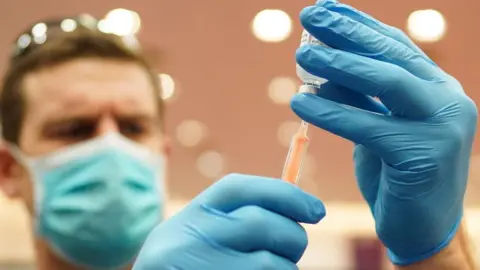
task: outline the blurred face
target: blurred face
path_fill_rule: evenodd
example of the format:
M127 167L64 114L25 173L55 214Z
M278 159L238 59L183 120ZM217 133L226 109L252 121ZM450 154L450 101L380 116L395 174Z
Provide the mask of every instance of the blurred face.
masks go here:
M36 72L27 76L24 81L24 93L26 109L22 130L19 141L19 147L28 156L37 156L49 153L64 147L71 145L113 132L117 132L149 148L153 151L163 152L165 146L159 124L161 120L158 110L154 89L148 75L142 67L134 63L97 59L92 58L75 60ZM31 181L22 176L20 192L30 211L32 204Z
M67 150L76 149L82 145L96 143L82 159L68 160L59 168L36 175L36 179L30 179L32 171L15 162L1 183L6 192L21 197L32 215L37 211L41 212L40 229L39 250L51 250L44 242L50 243L75 265L115 266L127 262L135 255L148 233L159 222L162 203L156 185L158 175L154 163L145 162L119 148L126 145L138 150L149 150L156 157L166 150L166 143L161 131L161 118L157 105L156 93L148 74L142 67L134 63L91 58L75 60L30 74L24 79L25 116L18 146L25 157L40 158ZM39 187L44 190L42 210L35 210L34 206L39 200L33 191ZM67 265L46 263L41 269L75 269ZM94 151L108 143L111 147L102 152ZM115 134L112 140L106 140L108 134ZM42 182L33 186L33 180ZM110 248L103 250L102 243ZM146 230L138 231L139 226Z

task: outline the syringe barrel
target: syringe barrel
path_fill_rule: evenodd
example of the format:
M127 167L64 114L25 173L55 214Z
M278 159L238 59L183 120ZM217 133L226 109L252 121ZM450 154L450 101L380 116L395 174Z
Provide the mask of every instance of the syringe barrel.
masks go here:
M282 179L293 184L298 184L303 164L307 154L308 149L309 139L307 135L308 128L308 124L306 122L302 121L301 125L298 131L292 138L290 148L287 156L282 175Z
M313 75L304 70L304 69L297 64L296 67L296 72L298 77L302 80L303 84L312 86L318 88L328 80L324 79ZM303 30L301 40L300 47L307 45L315 45L328 47L328 46L318 40L312 36L311 36L309 32L305 30Z

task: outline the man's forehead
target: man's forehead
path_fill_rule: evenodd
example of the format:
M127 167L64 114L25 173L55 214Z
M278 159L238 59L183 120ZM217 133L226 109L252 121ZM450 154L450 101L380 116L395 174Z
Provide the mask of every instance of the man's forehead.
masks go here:
M28 75L25 79L24 86L27 112L34 113L45 118L49 114L56 114L60 112L64 112L101 110L105 106L109 106L113 109L125 111L140 110L144 113L157 113L156 104L154 96L155 91L147 72L140 66L134 63L96 59L82 59L69 62Z

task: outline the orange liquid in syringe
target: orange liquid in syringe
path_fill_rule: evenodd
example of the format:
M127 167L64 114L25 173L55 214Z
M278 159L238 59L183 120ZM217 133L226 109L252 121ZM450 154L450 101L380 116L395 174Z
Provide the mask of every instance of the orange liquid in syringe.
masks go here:
M283 172L282 179L289 182L293 184L297 184L299 179L303 162L307 152L309 140L307 136L307 129L308 125L303 122L298 132L293 136L289 151Z

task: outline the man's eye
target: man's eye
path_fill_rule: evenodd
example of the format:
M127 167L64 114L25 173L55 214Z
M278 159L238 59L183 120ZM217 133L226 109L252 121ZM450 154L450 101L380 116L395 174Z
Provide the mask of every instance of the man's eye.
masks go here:
M139 123L133 122L124 121L126 122L122 122L118 125L120 126L120 131L123 135L128 136L134 136L143 134L145 131L145 126Z
M60 126L55 128L51 131L51 135L58 138L71 139L82 139L92 137L95 132L95 125L92 123L88 123L74 122L72 123L64 124Z

